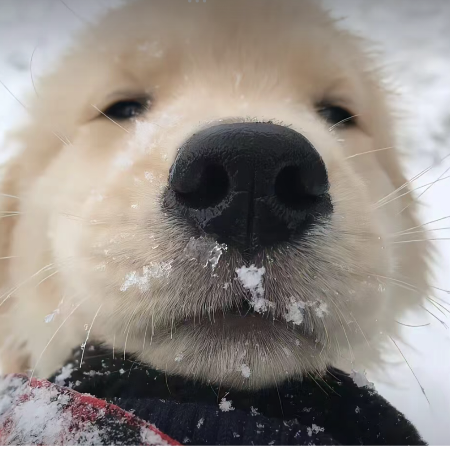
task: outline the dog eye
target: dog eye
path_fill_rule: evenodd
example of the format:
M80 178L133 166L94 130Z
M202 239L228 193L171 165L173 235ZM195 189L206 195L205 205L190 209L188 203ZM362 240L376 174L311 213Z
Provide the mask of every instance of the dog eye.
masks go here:
M124 120L139 116L148 110L149 100L145 99L134 99L132 100L125 100L119 101L111 105L103 111L103 114L113 119L120 120Z
M323 105L318 107L318 114L332 126L336 126L338 124L344 127L348 127L356 125L355 116L350 112L344 108L337 106L327 105Z

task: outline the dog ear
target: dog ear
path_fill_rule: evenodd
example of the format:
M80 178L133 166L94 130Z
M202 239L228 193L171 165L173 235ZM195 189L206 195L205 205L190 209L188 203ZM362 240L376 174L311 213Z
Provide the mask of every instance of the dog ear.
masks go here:
M67 120L68 113L65 105L70 104L73 86L78 82L74 72L79 73L70 64L66 63L66 59L70 61L70 52L68 52L53 70L35 83L35 92L31 92L26 100L28 117L26 123L8 132L2 144L0 140L0 295L4 287L8 264L9 260L1 258L11 256L9 252L11 237L15 225L20 218L21 206L34 181L40 176L55 154L65 145L69 146L70 142L65 133L73 121ZM2 164L10 147L19 149Z
M6 301L9 291L15 287L11 282L11 266L15 260L12 247L14 231L24 212L23 205L32 186L34 181L40 176L55 154L63 145L60 139L51 132L39 118L27 125L9 134L5 141L5 145L0 147L0 155L7 155L6 148L19 146L19 151L0 165L0 365L0 369L6 373L23 371L27 366L27 354L21 346L21 342L11 343L9 327L18 324L11 324L11 320L8 316L14 301L13 296Z
M17 196L17 183L15 183L15 176L17 166L11 162L7 162L0 170L0 295L4 292L4 288L6 284L7 271L9 259L12 255L10 255L10 238L18 217L16 213L19 209L19 202Z
M60 138L49 129L42 120L38 119L18 129L11 132L7 135L3 149L11 146L20 148L17 152L0 165L0 295L2 295L8 287L8 274L12 256L11 249L12 237L16 225L22 213L22 206L29 190L51 160L53 156L63 145ZM8 153L0 148L0 154Z
M20 200L18 194L18 182L20 175L20 167L18 159L14 158L7 161L0 166L0 367L0 371L14 372L19 369L20 363L16 363L11 357L8 351L9 343L8 317L5 317L10 305L10 301L4 301L5 296L12 287L8 281L9 275L11 256L11 238L19 217L17 213L20 209ZM0 154L4 154L4 152L0 147ZM11 366L10 361L13 361Z

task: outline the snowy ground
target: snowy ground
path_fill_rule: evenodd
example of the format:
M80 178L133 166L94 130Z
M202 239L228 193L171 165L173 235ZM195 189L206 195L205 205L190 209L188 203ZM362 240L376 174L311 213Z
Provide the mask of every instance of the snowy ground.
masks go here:
M374 41L393 83L401 94L400 103L407 117L402 128L401 138L408 155L408 171L411 177L450 152L450 40L447 35L450 28L450 2L446 0L413 1L409 0L379 0L375 2L359 0L324 0L338 17L348 16L342 23ZM17 98L26 103L24 91L32 89L30 66L31 59L33 77L37 77L46 70L58 54L69 42L71 33L93 19L94 14L121 0L5 0L0 0L0 138L12 125L26 116L23 108L1 84L5 85ZM402 350L429 398L430 404L425 399L416 380L398 352L393 348L391 369L382 379L373 379L379 392L410 418L419 429L425 439L432 444L450 444L450 332L430 316L418 312L402 319L407 324L431 324L420 328L404 327L403 332L408 345L403 345ZM450 186L446 180L424 193L422 198L424 205L422 211L423 223L450 215ZM440 240L437 243L442 256L436 267L435 285L450 289L450 241ZM446 161L426 177L420 178L420 185L434 180L450 167L450 161ZM435 232L438 238L450 238L448 229ZM449 227L450 219L437 223L433 228ZM450 302L450 295L440 292L438 296ZM0 159L7 157L7 150L1 149Z

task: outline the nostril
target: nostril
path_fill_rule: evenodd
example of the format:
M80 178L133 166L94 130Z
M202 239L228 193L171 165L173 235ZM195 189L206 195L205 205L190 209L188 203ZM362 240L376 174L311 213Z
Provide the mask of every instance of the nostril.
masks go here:
M286 166L278 174L276 178L274 187L275 195L280 202L285 206L292 209L303 209L314 204L317 200L317 196L314 194L315 189L311 189L303 170L297 166Z
M229 177L224 167L217 164L211 164L205 166L194 188L188 192L177 192L175 188L177 200L188 208L197 209L204 209L215 206L221 202L227 195L229 188Z

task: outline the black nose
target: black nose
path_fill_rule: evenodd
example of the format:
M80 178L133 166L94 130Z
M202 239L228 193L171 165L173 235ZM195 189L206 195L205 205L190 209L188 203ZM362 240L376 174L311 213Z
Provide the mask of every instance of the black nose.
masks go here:
M244 255L265 246L270 246L298 238L314 223L324 218L332 212L331 200L328 194L328 180L325 165L317 151L305 137L292 129L270 123L235 123L214 126L195 134L182 146L170 171L169 186L165 195L165 205L176 214L185 218L206 233L212 235L221 242L237 247Z

